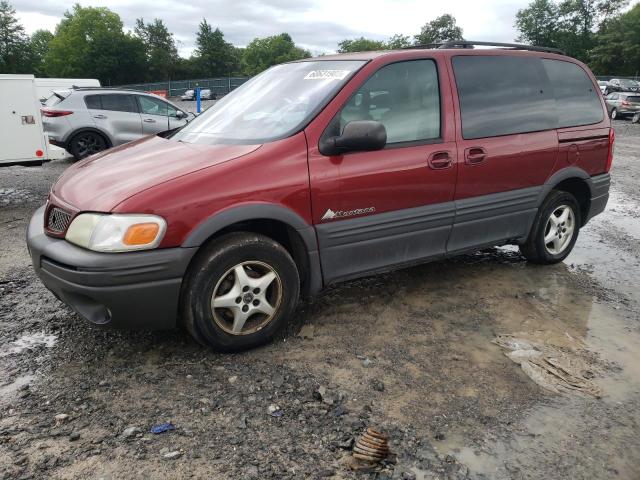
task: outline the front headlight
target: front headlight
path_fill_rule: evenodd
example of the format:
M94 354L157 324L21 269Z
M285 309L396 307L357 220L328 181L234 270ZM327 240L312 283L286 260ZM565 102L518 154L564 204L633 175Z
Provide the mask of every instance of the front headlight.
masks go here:
M88 249L101 252L121 252L150 249L158 246L166 230L166 222L162 217L151 215L108 214L84 213L75 217L68 229L65 238L69 242Z

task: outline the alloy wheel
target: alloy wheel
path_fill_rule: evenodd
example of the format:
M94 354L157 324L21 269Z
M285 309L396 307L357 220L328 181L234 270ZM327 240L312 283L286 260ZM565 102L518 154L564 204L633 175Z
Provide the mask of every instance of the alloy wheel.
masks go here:
M235 335L245 335L253 333L263 328L272 321L280 306L283 295L282 281L276 271L266 263L258 261L247 261L236 265L228 270L217 283L214 288L211 300L211 310L215 323L226 332Z
M572 208L567 205L561 205L552 212L545 227L545 231L544 242L546 250L553 255L559 255L568 247L575 232L575 216Z

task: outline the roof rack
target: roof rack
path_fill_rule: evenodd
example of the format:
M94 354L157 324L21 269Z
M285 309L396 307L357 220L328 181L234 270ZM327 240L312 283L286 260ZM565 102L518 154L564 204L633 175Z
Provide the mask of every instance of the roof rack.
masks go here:
M533 51L566 55L564 51L556 48L536 46L512 43L490 42L482 41L454 40L440 43L435 43L411 46L405 48L425 48L430 49L435 48L439 49L462 48L473 48L476 46L483 46L498 47L516 50L522 50Z
M108 86L99 86L101 87L93 86L80 86L72 85L71 88L73 90L80 90L78 91L87 90L123 90L128 91L143 92L142 90L138 90L131 88L124 88Z

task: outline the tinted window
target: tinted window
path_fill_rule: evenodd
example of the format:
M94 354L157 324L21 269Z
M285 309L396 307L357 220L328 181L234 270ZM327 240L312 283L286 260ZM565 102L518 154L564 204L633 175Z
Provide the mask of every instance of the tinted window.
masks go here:
M137 112L137 107L136 107L134 99L132 95L110 94L108 95L101 95L102 109L107 110L113 111L130 112Z
M601 122L604 116L600 100L601 93L594 85L584 70L579 66L573 63L557 60L543 59L542 63L550 81L557 101L558 128L591 124Z
M333 120L325 135L332 136L340 135L347 123L356 120L373 120L381 122L387 130L387 144L422 141L440 138L440 99L437 70L433 60L420 60L390 64L380 69L359 88Z
M98 95L90 95L85 97L85 103L88 109L102 109L102 105L101 103L100 96Z
M139 104L141 113L149 115L156 115L165 116L176 117L176 110L170 105L162 100L156 99L152 97L142 96L137 97Z
M555 128L557 124L554 99L539 58L499 56L457 56L452 59L460 103L463 137L469 139L545 130Z
M627 99L627 101L634 103L640 103L640 96L628 96Z

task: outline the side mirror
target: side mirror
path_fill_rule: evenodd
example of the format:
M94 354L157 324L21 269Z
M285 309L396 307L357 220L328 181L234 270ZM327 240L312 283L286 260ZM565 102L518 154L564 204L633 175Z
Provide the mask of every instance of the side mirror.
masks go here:
M183 119L187 117L189 115L183 111L178 110L176 113L176 118L181 119Z
M347 123L344 128L342 135L321 139L319 146L320 153L330 156L343 154L348 152L369 151L374 151L383 149L386 145L387 137L386 129L382 123L370 120L358 120Z

